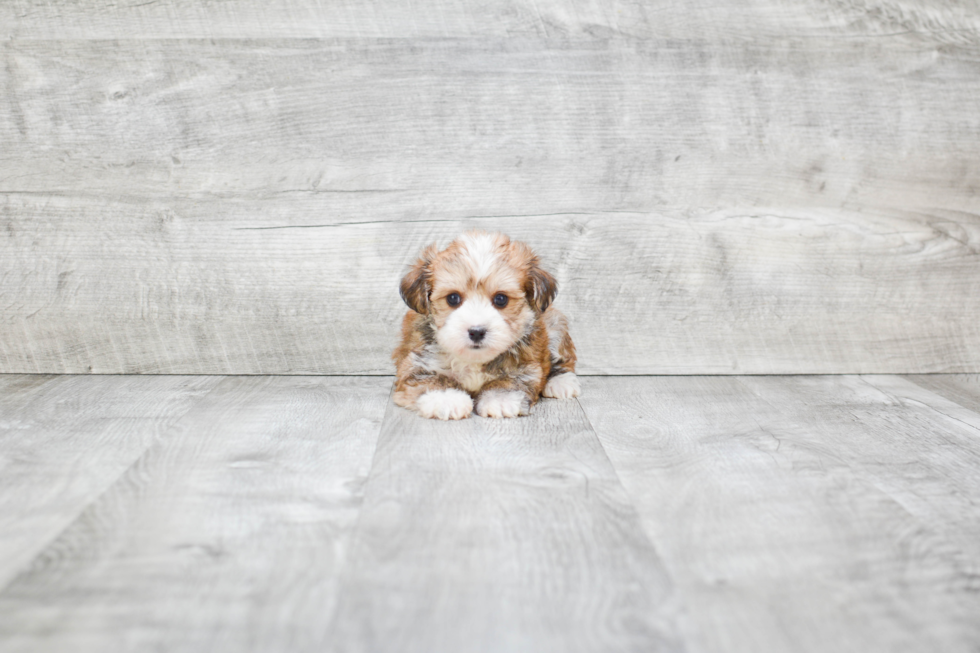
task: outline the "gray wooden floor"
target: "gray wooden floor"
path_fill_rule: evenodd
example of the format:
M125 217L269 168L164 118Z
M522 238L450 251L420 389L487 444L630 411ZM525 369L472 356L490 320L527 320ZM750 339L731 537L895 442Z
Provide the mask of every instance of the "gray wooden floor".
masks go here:
M978 651L980 641L980 376L586 377L580 401L541 403L530 418L439 423L422 420L390 403L391 377L0 376L0 651L19 651L610 651Z

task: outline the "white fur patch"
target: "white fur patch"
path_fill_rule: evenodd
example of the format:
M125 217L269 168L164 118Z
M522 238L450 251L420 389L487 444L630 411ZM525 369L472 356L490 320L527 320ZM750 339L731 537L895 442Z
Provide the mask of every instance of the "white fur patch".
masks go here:
M580 395L580 383L576 373L568 372L553 377L549 379L542 393L546 397L564 399L576 397Z
M446 389L444 390L431 390L421 395L416 401L416 406L419 414L424 417L446 420L467 418L473 410L473 401L469 394L457 389Z
M529 414L525 393L518 391L502 391L492 390L482 394L479 398L476 408L477 414L483 417L496 418L506 418Z
M491 360L507 349L513 344L514 336L504 319L486 297L476 296L466 300L461 307L453 312L436 334L437 341L442 348L463 363L485 363ZM474 349L469 334L469 328L480 327L486 329L486 333L478 349Z
M478 281L491 274L497 266L499 259L499 255L497 251L497 239L489 234L475 233L467 233L460 237L460 241L467 251L468 259L472 266L474 277Z

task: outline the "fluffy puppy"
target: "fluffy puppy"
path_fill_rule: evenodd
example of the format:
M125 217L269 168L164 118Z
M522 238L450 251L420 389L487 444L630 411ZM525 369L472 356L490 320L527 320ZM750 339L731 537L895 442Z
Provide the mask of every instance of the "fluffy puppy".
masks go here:
M575 371L576 353L563 315L550 305L558 290L554 277L540 268L538 258L528 246L500 234L468 232L441 251L434 244L427 247L400 283L401 296L410 309L403 321L401 342L392 355L398 369L394 399L397 405L416 410L423 417L445 419L467 418L474 410L482 417L511 417L527 415L540 396L562 398L579 396L580 387Z

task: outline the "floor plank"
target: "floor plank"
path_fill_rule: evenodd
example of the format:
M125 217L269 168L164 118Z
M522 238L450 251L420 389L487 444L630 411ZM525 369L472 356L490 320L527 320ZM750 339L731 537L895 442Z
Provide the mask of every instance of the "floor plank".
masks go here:
M345 575L331 636L337 651L499 652L640 651L680 650L673 634L670 585L657 555L640 528L634 510L577 402L542 401L530 418L504 421L476 418L450 423L427 421L390 403L367 489L350 568Z
M179 433L153 446L142 458L0 594L0 649L7 651L147 651L322 650L322 634L335 605L337 576L343 564L391 383L391 378L228 377L184 417Z
M129 377L107 376L67 377L0 375L0 554L0 588L11 579L109 487L152 443L175 435L182 416L219 382L215 377Z
M444 0L428 4L424 12L411 2L392 0L336 0L326 3L303 0L228 0L218 3L172 0L116 2L110 5L93 0L48 0L42 3L30 0L8 0L0 5L0 36L21 39L199 39L281 37L299 38L332 37L386 38L474 38L527 36L605 39L619 34L636 38L686 38L706 40L747 40L776 39L791 34L814 36L837 34L842 36L873 35L891 38L929 38L952 44L976 43L980 38L980 13L972 3L907 0L899 4L823 3L816 0L741 0L723 3L696 1L651 6L627 0L576 3L559 0L492 0L486 1Z
M962 559L980 566L980 521L977 517L980 495L980 416L936 396L924 392L917 386L894 376L868 376L835 378L801 377L786 383L761 377L745 379L766 399L776 405L791 406L795 418L809 422L804 437L825 449L830 448L916 519L925 534L935 535L940 544L962 553ZM775 419L786 418L790 412L784 407ZM969 582L968 578L952 579Z
M976 473L980 444L976 429L912 402L902 403L858 377L672 377L586 379L581 401L676 584L683 636L691 651L973 651L980 642L980 599L976 591L980 552L980 525L975 517L980 494Z
M907 375L902 377L915 384L962 406L974 413L980 413L980 374L945 374L941 375Z
M0 651L37 651L252 650L339 651L657 651L975 651L980 642L980 520L975 519L980 498L980 414L902 377L586 377L580 402L542 401L529 419L444 423L422 419L390 403L390 378L234 377L0 377L1 561L23 558L0 593Z

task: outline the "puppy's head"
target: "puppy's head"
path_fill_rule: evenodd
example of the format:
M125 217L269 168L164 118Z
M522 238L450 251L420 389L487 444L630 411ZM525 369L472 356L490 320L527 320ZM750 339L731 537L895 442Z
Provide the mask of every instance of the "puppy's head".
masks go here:
M537 256L524 243L512 241L505 235L469 231L440 252L434 244L427 247L401 282L401 295L408 306L417 312L431 316L439 345L452 356L466 363L486 363L512 347L527 333L537 316L547 308L557 293L557 284L552 276L540 268Z

